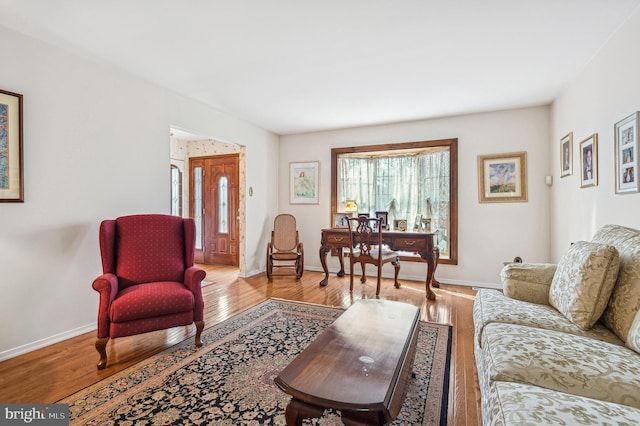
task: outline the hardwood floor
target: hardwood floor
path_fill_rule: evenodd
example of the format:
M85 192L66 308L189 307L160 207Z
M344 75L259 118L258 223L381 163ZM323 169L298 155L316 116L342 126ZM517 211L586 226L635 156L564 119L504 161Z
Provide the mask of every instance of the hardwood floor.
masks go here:
M108 343L108 364L105 370L98 371L96 366L99 356L94 347L95 333L88 333L0 363L0 403L52 403L161 351L193 335L195 327L181 327L113 340ZM366 284L355 283L353 294L349 293L349 279L331 276L327 288L318 285L324 274L307 270L298 282L293 275L284 275L285 270L274 271L274 278L270 283L263 274L245 279L238 277L237 267L200 265L208 272L206 280L212 282L202 288L205 301L205 320L208 327L271 297L302 301L346 308L358 299L375 297L375 278L369 278ZM472 307L476 292L469 288L444 284L436 291L437 301L426 301L424 283L404 280L400 289L393 288L393 280L384 278L380 298L407 302L420 307L422 320L454 325L448 419L448 425L481 425L480 394L473 354L473 334Z

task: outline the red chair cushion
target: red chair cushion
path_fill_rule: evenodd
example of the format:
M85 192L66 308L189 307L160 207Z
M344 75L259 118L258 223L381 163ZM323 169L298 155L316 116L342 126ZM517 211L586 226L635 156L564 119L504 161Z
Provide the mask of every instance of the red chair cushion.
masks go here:
M185 266L184 253L184 227L182 218L165 215L137 215L121 217L116 220L117 235L116 274L119 279L119 287L120 291L132 285L161 281L174 281L183 282Z
M161 282L148 283L131 286L120 292L116 298L111 304L109 311L109 315L112 322L124 322L184 312L194 311L195 301L193 293L182 283L165 281Z

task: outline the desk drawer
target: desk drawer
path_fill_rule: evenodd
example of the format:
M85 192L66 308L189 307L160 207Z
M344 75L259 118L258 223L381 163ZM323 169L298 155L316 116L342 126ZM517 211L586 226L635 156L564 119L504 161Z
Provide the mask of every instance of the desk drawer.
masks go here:
M324 244L328 247L348 247L349 243L349 237L347 233L340 234L327 234Z
M393 243L392 250L409 251L422 251L426 250L426 241L423 239L395 237Z

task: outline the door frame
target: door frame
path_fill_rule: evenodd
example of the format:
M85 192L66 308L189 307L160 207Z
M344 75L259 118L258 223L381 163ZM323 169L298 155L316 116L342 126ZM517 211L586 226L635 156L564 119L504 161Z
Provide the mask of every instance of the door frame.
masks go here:
M212 141L228 147L232 147L232 150L227 149L217 155L205 155L197 156L188 155L185 160L186 162L185 171L189 172L189 178L183 180L189 184L186 193L187 199L184 207L188 206L188 216L193 218L192 207L192 184L191 161L197 159L229 154L239 154L239 210L238 214L240 218L239 221L239 277L246 277L246 179L246 146L237 144ZM211 140L203 140L204 143L211 143ZM190 141L190 143L196 143L200 141Z

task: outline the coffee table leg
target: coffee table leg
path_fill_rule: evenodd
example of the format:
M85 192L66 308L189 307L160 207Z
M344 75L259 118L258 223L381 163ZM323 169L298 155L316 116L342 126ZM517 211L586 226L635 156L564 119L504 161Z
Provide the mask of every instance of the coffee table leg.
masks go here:
M388 422L386 422L381 412L354 412L342 411L341 414L341 419L345 426L362 426L379 425L383 425Z
M302 426L302 420L308 418L320 418L324 413L324 408L304 403L304 402L292 398L286 408L285 415L287 426Z

